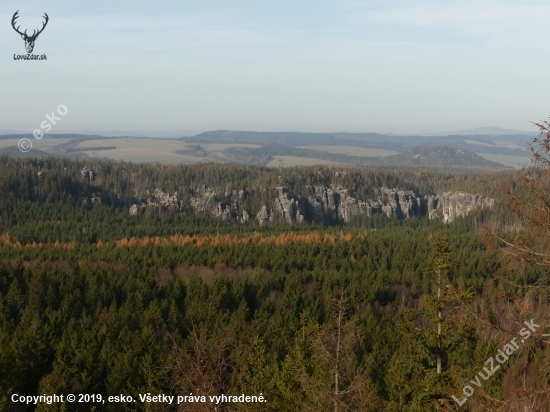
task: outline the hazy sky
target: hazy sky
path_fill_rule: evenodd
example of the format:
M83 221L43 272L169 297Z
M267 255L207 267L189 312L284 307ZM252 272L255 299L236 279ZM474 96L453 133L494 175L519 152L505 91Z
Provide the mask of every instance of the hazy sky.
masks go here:
M274 131L366 131L404 133L427 133L487 126L531 130L529 123L550 116L550 56L547 52L550 35L550 6L548 1L496 1L486 0L434 1L286 0L90 1L48 1L2 0L0 7L0 128L33 132L60 103L70 110L52 131L56 133L113 130L181 132L223 129ZM19 24L30 31L41 26L42 13L48 12L51 22L37 40L34 54L47 54L48 61L13 61L14 54L26 54L23 41L10 25L13 12L20 10Z

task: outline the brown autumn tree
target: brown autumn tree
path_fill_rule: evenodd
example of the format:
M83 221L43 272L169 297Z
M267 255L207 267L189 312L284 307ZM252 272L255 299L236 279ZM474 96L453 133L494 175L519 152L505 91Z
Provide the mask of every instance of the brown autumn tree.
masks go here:
M234 339L233 331L229 328L225 328L209 332L193 327L190 331L187 340L181 344L174 343L171 359L171 387L175 394L184 395L205 396L208 401L209 396L217 396L221 394L229 394L229 381L232 371L231 353L230 344ZM218 405L208 402L183 402L178 407L178 411L195 412L211 412L223 410L223 405Z
M517 219L516 233L500 233L494 236L499 246L503 258L500 266L505 269L496 276L501 285L501 291L498 308L492 312L497 313L499 320L491 322L505 334L512 335L528 321L534 319L536 324L540 325L537 332L528 340L514 365L510 367L503 379L502 401L496 403L491 399L496 411L523 411L542 412L550 410L550 386L549 337L543 335L549 333L550 319L550 121L535 123L541 134L530 143L533 167L523 171L517 182L511 182L506 189L508 210Z

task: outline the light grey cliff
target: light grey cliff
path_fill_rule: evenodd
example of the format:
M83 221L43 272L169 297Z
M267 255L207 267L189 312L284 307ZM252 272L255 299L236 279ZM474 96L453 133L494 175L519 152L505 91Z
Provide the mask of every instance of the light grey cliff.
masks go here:
M494 204L494 199L488 198L484 196L471 194L462 192L446 192L439 196L438 195L439 203L439 208L441 211L441 217L444 223L453 221L458 216L464 217L472 211L477 209L488 208L492 208Z
M334 223L339 221L350 222L357 216L365 216L370 217L377 214L384 214L388 217L409 218L415 216L427 216L431 219L441 218L445 223L452 222L456 217L465 216L472 211L481 208L492 208L495 200L482 195L459 192L450 192L420 196L413 191L385 187L373 189L361 198L343 187L336 185L325 186L321 185L299 187L298 193L292 193L288 187L278 186L270 190L264 188L261 193L250 193L244 188L232 189L227 187L220 192L213 188L203 186L188 194L186 198L189 205L198 212L206 213L226 221L246 223L256 220L262 226L274 223L296 224L306 221L322 224ZM176 192L172 195L157 189L150 194L148 190L143 202L150 206L176 206L182 209L186 206ZM140 207L137 203L130 208L130 214L137 214Z

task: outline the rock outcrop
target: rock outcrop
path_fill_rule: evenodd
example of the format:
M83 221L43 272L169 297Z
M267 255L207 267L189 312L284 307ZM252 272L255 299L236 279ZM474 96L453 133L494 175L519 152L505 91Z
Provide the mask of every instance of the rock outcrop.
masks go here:
M199 190L196 197L192 197L190 200L191 206L195 209L200 212L206 212L210 214L217 215L218 213L218 208L219 200L215 192L211 189L203 185Z
M90 180L90 181L94 179L96 175L95 171L92 170L87 167L84 167L80 172L81 178Z
M261 195L248 193L245 189L235 190L228 188L220 192L204 185L195 191L189 191L189 205L196 211L217 217L224 221L231 221L239 223L247 223L252 221L250 204L256 204L255 220L262 226L275 222L293 224L309 221L320 224L328 224L340 221L351 222L355 216L365 216L370 217L376 214L384 214L388 217L409 218L415 216L427 216L431 219L441 218L445 223L452 222L457 216L465 216L473 210L483 208L491 208L495 200L484 196L460 192L448 192L437 195L418 196L413 190L394 189L385 187L373 189L370 195L361 199L345 188L335 185L328 186L316 185L303 187L298 193L291 194L289 187L279 186L274 188L273 195L269 195L269 191L264 189ZM177 192L172 195L156 188L153 193L146 191L145 200L141 200L141 204L135 203L129 210L129 214L137 214L144 205L185 208ZM254 202L255 195L262 199L262 203Z
M213 189L204 185L199 188L195 194L195 196L190 198L190 205L197 211L206 213L222 219L224 221L233 221L241 223L247 223L250 219L249 213L240 207L240 201L246 196L246 192L242 189L239 191L235 190L229 191L226 190L221 196ZM230 203L224 204L221 200L222 197L226 198L230 197Z
M270 215L267 210L266 206L264 205L261 210L260 210L256 216L256 218L258 222L260 225L261 226L267 225L270 221Z
M152 192L146 189L145 193L140 193L136 191L135 196L138 202L131 205L129 209L129 215L136 215L147 207L172 207L176 209L180 209L182 205L179 199L177 190L172 195L157 188Z
M278 197L274 201L274 208L277 214L279 215L283 222L291 224L296 223L301 223L304 219L303 213L300 204L299 200L289 199L288 194L288 188L282 187L277 187Z
M169 193L166 193L159 189L155 189L153 193L151 193L147 190L146 192L147 196L147 206L162 206L166 207L173 206L179 206L177 190L173 195L169 195Z
M473 210L484 208L492 208L494 204L494 199L488 198L484 196L476 195L460 192L448 192L441 194L438 198L440 204L439 208L441 212L441 217L444 223L453 221L458 216L464 217Z

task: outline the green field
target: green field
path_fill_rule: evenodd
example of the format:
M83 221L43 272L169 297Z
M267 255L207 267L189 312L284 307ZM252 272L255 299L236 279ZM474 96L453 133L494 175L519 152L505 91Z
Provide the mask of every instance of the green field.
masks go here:
M300 157L290 156L274 156L272 160L266 165L269 167L289 167L300 166L323 165L337 165L338 163L320 159Z
M510 166L515 168L520 169L524 167L528 167L532 166L530 157L515 156L495 154L477 153L479 156L483 157L488 160L500 163L506 166Z
M87 156L106 158L114 160L120 160L132 162L146 162L144 163L156 162L168 164L194 163L208 161L211 159L180 155L174 152L177 150L185 149L188 145L184 142L179 140L159 139L116 138L114 139L108 139L86 140L80 143L78 147L84 148L106 146L116 146L117 150L103 150L86 152Z
M394 155L399 152L389 150L370 148L359 147L340 145L322 145L318 146L314 146L295 146L299 148L304 149L323 151L331 153L341 154L354 156L373 157L384 157Z

